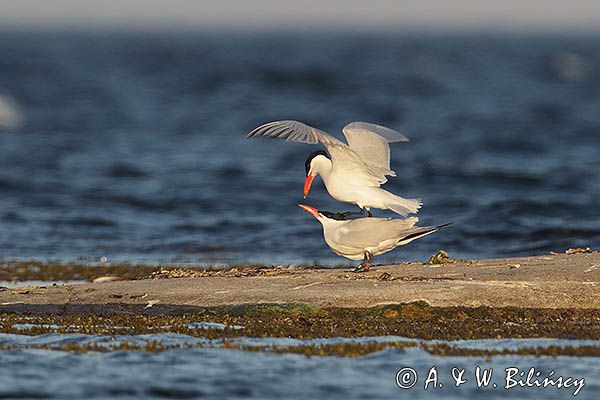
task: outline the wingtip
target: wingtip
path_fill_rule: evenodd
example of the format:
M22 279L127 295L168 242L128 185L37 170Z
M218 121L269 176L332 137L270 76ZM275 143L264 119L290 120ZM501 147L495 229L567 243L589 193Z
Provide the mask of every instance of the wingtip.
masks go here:
M272 122L268 122L260 125L255 128L246 135L246 139L250 139L259 136L264 129L279 121L274 121Z
M262 127L262 125L258 127L257 127L252 130L246 135L246 139L254 138L260 128Z
M451 221L450 223L446 223L438 226L437 229L440 229L448 227L454 224Z

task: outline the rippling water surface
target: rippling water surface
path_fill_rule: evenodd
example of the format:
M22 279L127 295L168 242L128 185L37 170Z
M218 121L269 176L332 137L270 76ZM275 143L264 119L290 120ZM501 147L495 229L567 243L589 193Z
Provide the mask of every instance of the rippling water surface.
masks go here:
M597 373L597 359L591 358L510 356L478 357L441 357L432 355L418 348L390 349L357 358L337 357L307 357L303 355L246 352L219 348L219 343L181 335L168 334L121 337L52 334L32 336L0 334L0 344L26 347L40 345L60 346L68 343L83 344L110 344L124 339L134 344L157 340L167 345L195 345L202 343L204 348L176 349L158 353L131 351L77 353L35 349L5 350L0 353L0 398L230 398L274 399L289 398L365 399L430 398L452 399L458 397L496 399L504 398L555 399L573 398L574 388L546 388L516 387L505 389L505 369L513 367L527 372L532 367L544 378L554 369L556 377L585 379L585 384L576 398L588 399L597 398L600 388ZM536 340L487 340L450 342L463 347L495 349L564 345L594 344L594 341ZM334 339L311 341L284 339L239 339L240 344L255 345L277 344L281 346L313 342L337 344L341 341L366 342L402 339L388 338ZM419 378L414 388L403 390L396 385L396 373L404 367L413 368ZM494 371L488 388L478 388L473 376L477 366ZM424 383L430 369L435 366L441 388L424 390ZM453 385L452 368L464 369L467 382L457 388Z
M510 37L316 34L312 35L253 35L17 34L0 32L0 94L18 103L24 123L18 128L0 133L0 255L4 258L98 261L103 255L110 261L174 261L200 263L287 262L347 262L331 253L322 240L318 224L295 206L301 199L305 156L315 149L307 145L243 139L246 133L259 124L276 119L299 119L335 134L350 120L364 120L391 126L411 137L411 143L393 145L393 167L399 175L386 186L395 193L423 199L422 224L456 223L449 229L378 258L380 262L424 259L442 247L456 257L486 257L536 254L578 246L600 247L600 39L596 37L548 38ZM307 202L326 209L342 210L347 207L330 199L318 180Z

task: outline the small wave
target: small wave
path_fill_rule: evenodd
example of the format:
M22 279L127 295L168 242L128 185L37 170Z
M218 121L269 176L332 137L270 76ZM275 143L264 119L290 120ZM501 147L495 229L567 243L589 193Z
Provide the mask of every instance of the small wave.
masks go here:
M318 90L322 92L334 91L340 87L338 84L339 79L335 72L316 67L299 70L290 70L278 68L270 68L266 67L261 69L259 73L262 81L269 86L280 89L282 85L289 86L299 86L304 90L309 89Z
M528 234L533 238L547 239L570 238L593 239L600 238L600 229L590 229L573 227L565 226L560 227L546 228L532 231Z
M23 215L17 212L13 211L8 211L2 215L1 219L6 222L26 222L27 220Z
M147 176L146 172L132 165L128 164L116 164L109 168L107 172L107 176L114 178L141 178Z
M64 220L55 221L60 223L78 227L114 227L118 226L118 222L116 221L100 217L78 217L80 218L75 218L64 221Z

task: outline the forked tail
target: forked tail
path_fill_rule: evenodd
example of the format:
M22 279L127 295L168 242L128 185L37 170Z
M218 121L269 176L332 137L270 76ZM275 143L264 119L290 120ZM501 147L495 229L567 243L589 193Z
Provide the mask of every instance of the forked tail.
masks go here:
M422 237L436 232L443 228L450 226L453 223L447 223L442 225L434 227L413 227L407 235L402 238L399 244L404 245L414 240L418 239Z

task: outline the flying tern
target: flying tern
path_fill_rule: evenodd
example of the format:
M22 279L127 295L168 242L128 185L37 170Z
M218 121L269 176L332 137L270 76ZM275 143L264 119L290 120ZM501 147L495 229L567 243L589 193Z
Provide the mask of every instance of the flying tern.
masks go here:
M299 204L300 207L315 217L322 225L325 242L337 255L353 260L363 260L353 271L358 272L368 271L371 266L373 257L390 251L399 246L405 245L414 240L433 233L451 224L446 224L435 227L419 227L414 225L418 222L418 217L411 217L403 219L374 218L370 217L346 220L343 216L325 211L320 211L310 206Z
M313 181L317 174L321 176L328 192L335 200L356 204L362 211L358 213L345 213L346 215L367 213L371 216L370 208L388 209L402 215L416 213L423 203L418 199L405 199L379 187L387 181L387 176L397 176L390 168L390 142L409 141L405 136L389 128L364 122L353 122L345 126L342 131L347 140L347 144L324 132L298 121L286 120L272 122L259 126L248 134L247 138L259 137L280 139L311 144L322 143L328 152L320 150L311 154L305 162L306 178L304 185L304 198L308 195Z

